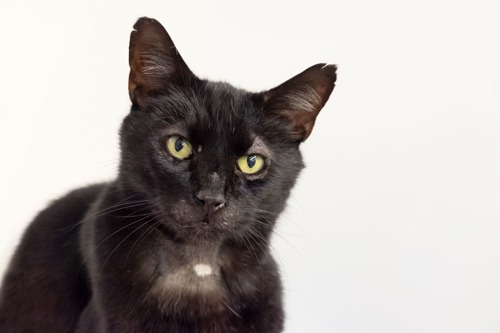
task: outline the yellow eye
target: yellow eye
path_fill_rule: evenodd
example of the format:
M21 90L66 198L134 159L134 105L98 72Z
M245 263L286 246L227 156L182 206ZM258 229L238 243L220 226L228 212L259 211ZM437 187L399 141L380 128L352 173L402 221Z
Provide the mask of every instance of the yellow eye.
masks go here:
M171 155L178 159L182 160L188 158L192 155L192 147L191 143L182 137L177 135L172 135L167 140L167 148Z
M260 171L264 166L264 159L262 156L258 155L247 155L239 158L237 162L239 168L243 173L251 175L256 173Z

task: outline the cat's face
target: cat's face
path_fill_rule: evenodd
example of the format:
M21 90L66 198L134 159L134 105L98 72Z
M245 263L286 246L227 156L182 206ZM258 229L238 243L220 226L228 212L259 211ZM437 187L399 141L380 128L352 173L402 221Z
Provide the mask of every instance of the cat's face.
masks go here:
M266 234L277 216L283 208L287 197L303 164L298 148L298 143L290 139L286 125L266 116L262 107L254 99L254 95L223 84L202 81L193 88L173 91L168 95L150 102L145 111L134 111L127 117L122 128L123 144L123 175L137 189L153 202L165 224L182 238L213 238L225 233L253 232L257 235Z
M129 90L133 104L132 110L125 120L121 130L122 154L120 178L124 188L140 193L155 209L158 221L169 235L188 241L221 240L228 237L267 238L277 217L284 207L290 191L303 165L298 146L310 134L316 117L333 89L335 78L335 66L316 65L274 89L260 93L249 93L226 84L201 80L192 74L176 50L169 36L159 23L150 19L140 19L131 37L130 54L131 68Z

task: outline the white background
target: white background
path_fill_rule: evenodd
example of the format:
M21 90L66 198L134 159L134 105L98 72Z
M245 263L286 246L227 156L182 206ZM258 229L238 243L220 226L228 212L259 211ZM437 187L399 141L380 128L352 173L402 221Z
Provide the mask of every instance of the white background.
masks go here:
M337 88L318 119L312 137L301 147L308 165L293 193L274 240L274 250L279 259L286 288L287 332L500 332L500 26L498 1L361 1L155 1L60 1L36 1L0 0L0 272L3 272L25 226L50 200L76 187L114 178L118 155L117 130L130 105L127 89L129 33L137 17L147 15L163 22L190 68L201 77L226 81L251 90L261 90L273 87L318 61L339 64Z

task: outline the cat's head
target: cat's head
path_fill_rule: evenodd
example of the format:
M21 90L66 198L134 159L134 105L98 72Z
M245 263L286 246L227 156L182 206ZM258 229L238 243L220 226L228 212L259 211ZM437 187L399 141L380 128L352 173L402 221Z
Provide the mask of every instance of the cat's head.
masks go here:
M124 190L139 194L151 203L156 212L158 223L173 237L187 241L212 240L230 237L262 238L267 239L276 219L281 212L303 164L298 145L310 135L317 116L333 89L336 77L336 66L319 64L307 69L274 89L258 93L247 92L225 83L199 79L190 70L181 57L163 26L154 19L141 18L134 26L130 41L129 60L130 64L129 93L133 105L121 128L121 144L122 154L119 180Z

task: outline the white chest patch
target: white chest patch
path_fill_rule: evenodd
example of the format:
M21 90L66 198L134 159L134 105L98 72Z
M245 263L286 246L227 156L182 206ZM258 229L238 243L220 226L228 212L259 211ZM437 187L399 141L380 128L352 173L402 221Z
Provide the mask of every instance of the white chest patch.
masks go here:
M206 264L196 264L193 268L196 274L201 277L204 277L212 274L212 267Z

